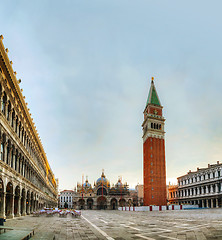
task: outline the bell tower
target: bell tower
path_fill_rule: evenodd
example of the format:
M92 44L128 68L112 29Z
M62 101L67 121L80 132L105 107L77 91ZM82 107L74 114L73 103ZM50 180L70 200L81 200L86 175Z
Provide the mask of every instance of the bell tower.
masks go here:
M166 196L166 177L165 154L165 139L164 124L165 120L162 113L163 106L162 108L154 83L154 79L152 76L151 85L146 105L144 112L144 121L142 125L143 131L143 163L144 185L144 206L153 205L167 205Z

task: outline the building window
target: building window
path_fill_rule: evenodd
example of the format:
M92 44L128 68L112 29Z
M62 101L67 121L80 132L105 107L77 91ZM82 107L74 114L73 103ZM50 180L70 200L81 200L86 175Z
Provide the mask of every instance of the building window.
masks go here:
M153 162L151 162L151 166L153 166Z
M215 172L213 172L213 178L215 178Z
M2 142L1 144L1 151L0 160L4 161L3 160L3 152L4 146Z
M151 155L151 159L153 157L152 153Z
M153 179L151 179L151 182L153 182Z
M218 177L220 177L220 171L218 171Z

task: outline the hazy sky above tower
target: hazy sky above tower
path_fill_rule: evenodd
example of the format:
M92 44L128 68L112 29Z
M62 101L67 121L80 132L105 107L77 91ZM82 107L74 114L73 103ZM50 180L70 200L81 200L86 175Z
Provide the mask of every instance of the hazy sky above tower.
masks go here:
M186 1L112 0L50 1L44 0L32 1L10 1L1 2L1 11L0 32L4 37L3 43L9 50L9 57L13 62L13 68L17 73L17 77L22 79L21 85L39 133L50 164L60 183L59 189L72 188L82 179L82 174L88 175L91 183L99 177L103 168L108 179L115 184L119 175L133 187L138 183L142 183L142 130L143 114L152 76L155 78L155 84L161 103L164 107L164 115L166 119L166 150L167 178L173 178L185 174L190 170L194 170L198 167L206 167L208 163L216 163L217 160L222 161L222 129L221 125L222 113L222 82L221 78L222 74L222 28L221 1Z

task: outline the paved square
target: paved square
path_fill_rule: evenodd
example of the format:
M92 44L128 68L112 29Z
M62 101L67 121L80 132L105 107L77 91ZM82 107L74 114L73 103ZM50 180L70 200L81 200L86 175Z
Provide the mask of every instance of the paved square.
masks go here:
M50 217L35 217L29 216L17 218L12 220L8 220L5 224L7 226L24 227L35 228L35 235L33 239L53 239L54 235L56 239L106 239L110 240L137 239L146 239L151 240L155 239L159 240L168 239L185 239L189 240L222 239L222 209L204 209L200 210L167 211L157 212L127 212L103 210L99 211L89 210L82 211L82 218L73 218L69 216L66 218L59 218L58 216Z

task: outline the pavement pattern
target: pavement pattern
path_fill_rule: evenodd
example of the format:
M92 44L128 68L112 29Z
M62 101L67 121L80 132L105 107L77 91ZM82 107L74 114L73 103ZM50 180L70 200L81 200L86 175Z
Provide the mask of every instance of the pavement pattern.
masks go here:
M47 240L55 238L56 240L71 239L85 239L132 240L141 239L154 240L173 239L194 240L217 239L222 240L222 208L219 209L205 209L191 210L152 212L139 212L119 211L99 210L101 211L91 210L83 210L81 218L73 218L69 216L66 218L59 218L58 216L50 217L43 216L39 217L27 216L21 217L6 221L5 226L35 228L35 236L31 239L43 239Z

